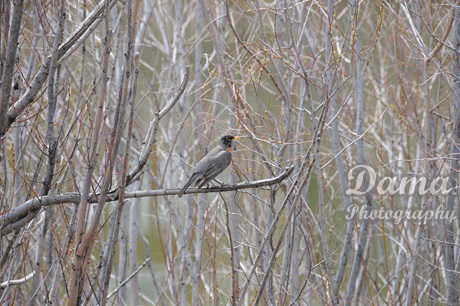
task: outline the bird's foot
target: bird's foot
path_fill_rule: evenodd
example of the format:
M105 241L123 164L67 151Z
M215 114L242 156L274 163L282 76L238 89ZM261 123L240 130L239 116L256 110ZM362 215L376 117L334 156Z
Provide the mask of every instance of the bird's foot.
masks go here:
M214 186L217 187L221 187L221 188L226 186L228 184L224 184L226 183L220 182L221 181L215 179L215 180L212 181L216 183Z

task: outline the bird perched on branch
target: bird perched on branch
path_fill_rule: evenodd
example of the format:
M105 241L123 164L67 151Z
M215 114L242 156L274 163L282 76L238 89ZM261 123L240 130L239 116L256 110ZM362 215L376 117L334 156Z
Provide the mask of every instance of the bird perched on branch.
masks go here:
M181 190L178 196L181 197L190 185L195 184L196 188L201 188L223 172L231 162L232 158L232 141L240 139L238 137L227 135L220 138L220 143L200 160L192 170L190 179Z

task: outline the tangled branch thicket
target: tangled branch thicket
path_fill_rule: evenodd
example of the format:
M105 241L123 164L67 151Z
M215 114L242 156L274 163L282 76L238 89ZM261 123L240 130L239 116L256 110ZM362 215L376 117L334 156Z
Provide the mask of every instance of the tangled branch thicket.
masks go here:
M429 1L328 1L141 0L54 0L6 0L0 2L0 237L0 304L137 305L276 305L459 304L460 240L459 170L460 120L460 7L453 0ZM447 177L449 193L378 193L374 188L359 196L347 192L357 183L348 171L357 165L373 168L378 178L393 177L399 185L403 176L422 177L431 183L439 177ZM240 135L234 147L232 165L206 190L189 189L183 199L175 196L188 178L188 172L225 134ZM434 211L440 207L456 216L453 223L443 219L374 220L349 213L354 206L369 211ZM361 176L364 191L373 182L374 176Z

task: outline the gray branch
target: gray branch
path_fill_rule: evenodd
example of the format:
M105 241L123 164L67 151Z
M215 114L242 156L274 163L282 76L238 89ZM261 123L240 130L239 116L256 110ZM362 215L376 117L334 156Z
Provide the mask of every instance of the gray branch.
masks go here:
M35 275L35 271L33 271L33 272L29 274L23 278L14 280L10 280L3 282L0 284L0 288L5 288L11 285L18 285L23 284L29 280Z
M10 211L5 215L0 217L0 225L1 223L0 235L6 235L17 228L8 225L28 216L31 211L39 209L46 206L70 203L79 204L81 196L79 193L69 193L57 195L38 197L31 199ZM241 182L233 185L216 186L205 188L190 188L185 191L185 194L214 193L219 192L224 192L268 186L280 183L290 176L295 167L291 166L277 176L271 178L254 181ZM174 188L172 189L144 190L142 191L126 192L124 198L132 198L151 197L177 195L181 192L181 188ZM115 201L119 199L115 193L107 197L106 202ZM98 195L93 195L90 199L91 204L98 202ZM22 227L25 224L19 221L19 223Z
M107 296L107 300L111 298L113 295L119 291L119 289L126 285L129 281L137 275L143 268L144 267L149 263L151 259L149 258L147 258L134 272L119 285Z
M72 47L77 46L83 42L82 37L86 34L85 38L96 28L95 25L99 24L103 16L104 2L109 1L109 10L116 4L118 0L106 0L102 0L74 32L62 44L59 48L57 54L57 58L58 62L64 55L70 54L77 49ZM51 55L44 62L44 63L31 85L24 94L20 97L18 101L8 109L7 115L8 119L6 123L6 127L5 132L17 118L27 106L31 104L43 85L47 78L49 73L51 60Z

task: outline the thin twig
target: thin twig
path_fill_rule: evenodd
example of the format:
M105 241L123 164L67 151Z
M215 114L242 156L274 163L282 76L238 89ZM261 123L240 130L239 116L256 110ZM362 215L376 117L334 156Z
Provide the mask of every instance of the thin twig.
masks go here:
M138 268L119 285L107 296L107 300L111 298L115 293L117 293L120 288L124 286L137 274L144 268L151 259L152 258L147 258Z

